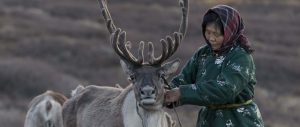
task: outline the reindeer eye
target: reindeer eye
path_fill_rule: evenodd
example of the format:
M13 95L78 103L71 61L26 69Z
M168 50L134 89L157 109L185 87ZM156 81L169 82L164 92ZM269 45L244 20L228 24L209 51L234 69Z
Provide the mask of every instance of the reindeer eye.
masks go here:
M134 75L130 75L128 78L128 80L132 82L135 81L136 77Z

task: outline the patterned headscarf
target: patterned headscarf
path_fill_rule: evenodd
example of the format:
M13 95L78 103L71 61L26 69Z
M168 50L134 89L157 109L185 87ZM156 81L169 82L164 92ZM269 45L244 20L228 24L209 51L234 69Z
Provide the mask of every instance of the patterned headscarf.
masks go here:
M208 10L208 11L206 14L211 11L217 14L220 18L223 25L224 33L224 39L223 44L220 50L223 51L231 47L236 43L240 43L242 44L241 46L248 51L253 49L250 49L249 43L247 39L243 33L244 31L244 24L242 19L238 11L231 7L226 5L218 5Z

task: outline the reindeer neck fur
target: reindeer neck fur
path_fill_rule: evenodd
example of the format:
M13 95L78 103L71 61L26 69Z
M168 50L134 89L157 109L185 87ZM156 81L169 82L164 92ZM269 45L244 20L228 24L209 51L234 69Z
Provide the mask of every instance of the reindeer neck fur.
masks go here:
M167 127L166 117L165 116L165 112L161 109L162 110L153 111L149 111L145 110L141 107L136 105L136 100L134 92L132 88L126 88L128 91L124 99L122 109L122 115L123 119L124 127ZM145 126L143 126L142 119L143 119ZM138 113L138 111L140 113L140 117ZM131 87L133 86L128 86Z

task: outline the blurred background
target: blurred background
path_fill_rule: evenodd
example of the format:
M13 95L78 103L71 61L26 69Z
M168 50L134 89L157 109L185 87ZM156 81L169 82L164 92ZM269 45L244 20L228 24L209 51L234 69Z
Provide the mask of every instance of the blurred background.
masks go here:
M118 84L126 88L128 83L119 63L119 58L113 51L109 42L109 35L104 23L97 0L0 0L0 127L22 127L30 99L48 90L58 91L69 97L71 92L78 84L89 85L94 84L104 86ZM299 127L300 122L300 89L299 85L300 79L300 0L190 0L189 25L187 35L177 51L170 60L176 58L181 58L182 66L198 47L205 44L201 30L202 17L207 9L218 4L227 4L239 10L246 26L246 34L257 51L253 54L256 64L257 82L255 99L260 108L266 127ZM133 43L133 49L139 41L153 41L158 52L160 48L159 39L171 34L179 28L181 14L177 0L109 0L109 7L116 25L126 31L128 39ZM191 127L195 126L197 114L200 107L194 106L184 106L177 109L184 127ZM175 120L174 113L169 111Z

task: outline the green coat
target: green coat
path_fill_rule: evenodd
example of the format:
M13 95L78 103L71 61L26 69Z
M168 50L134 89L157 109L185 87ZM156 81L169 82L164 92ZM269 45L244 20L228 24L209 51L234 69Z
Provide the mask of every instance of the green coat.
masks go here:
M221 54L221 55L214 54L208 46L204 46L199 49L186 64L180 74L171 81L171 87L179 87L181 95L179 102L179 105L190 104L194 105L205 106L200 111L198 116L197 127L263 127L263 122L257 105L253 102L249 104L237 107L212 109L207 107L211 105L240 104L252 99L254 95L254 87L256 83L255 74L255 67L252 56L239 46L234 46Z

